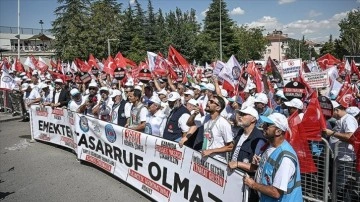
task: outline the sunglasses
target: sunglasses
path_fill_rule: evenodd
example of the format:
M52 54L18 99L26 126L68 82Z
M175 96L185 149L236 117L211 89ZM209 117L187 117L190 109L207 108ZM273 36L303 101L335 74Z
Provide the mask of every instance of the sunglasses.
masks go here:
M213 100L209 100L210 103L213 104L217 104L215 105L219 106L219 102L218 104L217 102Z
M89 90L96 90L96 88L92 87L90 87Z
M243 116L249 115L242 112L238 112L238 115L241 117L245 117Z
M265 123L261 126L265 129L275 126L274 124L270 123Z

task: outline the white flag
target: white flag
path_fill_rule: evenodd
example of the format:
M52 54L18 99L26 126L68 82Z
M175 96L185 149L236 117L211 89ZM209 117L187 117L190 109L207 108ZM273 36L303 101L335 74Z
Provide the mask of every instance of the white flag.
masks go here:
M29 67L33 70L37 69L35 67L35 66L31 60L29 56L28 56L25 61L24 64L25 65Z

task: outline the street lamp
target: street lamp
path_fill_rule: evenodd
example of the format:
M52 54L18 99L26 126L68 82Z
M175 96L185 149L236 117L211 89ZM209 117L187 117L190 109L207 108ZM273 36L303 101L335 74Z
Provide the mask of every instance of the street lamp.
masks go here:
M110 45L110 41L120 40L118 39L107 39L108 47L108 55L109 57L111 53L110 48L111 48Z
M40 19L39 23L41 26L41 34L43 34L43 26L44 22L41 20Z

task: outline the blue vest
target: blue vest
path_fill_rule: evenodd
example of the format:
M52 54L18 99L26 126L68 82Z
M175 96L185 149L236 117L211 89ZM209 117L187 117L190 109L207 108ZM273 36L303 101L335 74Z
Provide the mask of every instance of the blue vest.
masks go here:
M190 114L187 108L182 105L180 107L172 110L167 120L165 128L163 135L163 138L169 140L173 141L181 137L182 137L182 131L180 127L178 126L178 122L181 116L185 113Z
M261 194L260 201L263 202L277 201L290 202L303 202L301 183L300 169L297 157L295 152L289 143L285 139L284 142L277 148L273 152L268 158L264 164L262 173L261 178L261 184L269 186L273 184L273 181L275 177L276 172L280 166L283 158L286 157L290 158L294 162L296 169L294 175L289 183L288 182L287 192L282 195L279 199L275 199L264 194Z

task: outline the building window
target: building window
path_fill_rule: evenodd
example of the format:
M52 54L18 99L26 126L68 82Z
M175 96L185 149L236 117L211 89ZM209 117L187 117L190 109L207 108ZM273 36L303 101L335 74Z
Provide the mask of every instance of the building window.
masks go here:
M271 53L271 49L267 49L267 53L270 54Z

